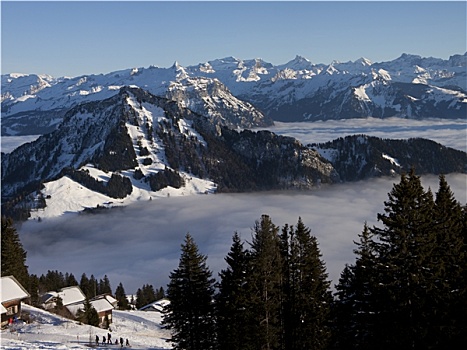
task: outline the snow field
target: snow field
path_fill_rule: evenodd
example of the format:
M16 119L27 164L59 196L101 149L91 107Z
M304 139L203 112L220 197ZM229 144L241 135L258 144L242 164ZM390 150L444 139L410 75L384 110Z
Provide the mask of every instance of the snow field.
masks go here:
M107 337L108 330L81 324L76 322L28 305L23 304L23 313L29 313L32 322L28 324L17 324L13 330L7 329L1 331L1 348L13 350L48 349L89 349L90 339L94 349L119 349L120 345L112 345L108 344L95 346L95 336L99 336L101 343L103 336ZM172 348L170 343L166 341L170 336L169 331L162 328L160 324L162 320L161 314L157 312L131 311L114 311L110 334L113 342L121 337L125 340L128 339L132 349L151 349L156 350Z

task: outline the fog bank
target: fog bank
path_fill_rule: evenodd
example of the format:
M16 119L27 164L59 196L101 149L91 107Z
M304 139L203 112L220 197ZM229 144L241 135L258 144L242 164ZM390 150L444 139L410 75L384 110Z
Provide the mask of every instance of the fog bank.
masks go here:
M18 228L21 241L27 252L27 262L30 273L41 275L50 270L73 273L79 282L82 273L86 273L89 278L92 273L98 279L108 275L113 291L121 281L127 294L133 293L144 284L151 284L156 288L167 285L169 273L178 266L180 247L187 231L193 236L201 252L209 257L207 262L217 279L217 272L226 267L224 259L231 246L233 233L237 231L244 240L251 241L252 226L263 214L267 214L277 226L281 227L286 224L295 225L300 217L317 238L331 280L336 283L345 264L355 261L352 250L365 221L370 225L378 225L376 215L383 212L384 204L394 183L399 183L400 177L375 179L353 183L331 185L307 192L264 192L248 194L224 194L163 198L114 209L106 213L82 215L68 214L56 219L45 219L41 222L29 221ZM466 204L466 188L467 174L453 174L445 177L461 204ZM438 188L438 176L426 176L421 178L425 189L431 188L434 193Z

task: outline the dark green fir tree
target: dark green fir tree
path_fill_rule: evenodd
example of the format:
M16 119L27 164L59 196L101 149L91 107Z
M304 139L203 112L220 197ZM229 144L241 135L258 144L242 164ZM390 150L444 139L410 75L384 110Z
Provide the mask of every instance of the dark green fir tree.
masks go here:
M326 349L329 344L331 335L330 320L331 305L333 301L325 265L318 244L316 237L311 234L311 230L305 226L300 217L290 240L290 253L289 264L292 307L288 321L292 326L291 344L285 348L290 349Z
M207 256L200 254L197 246L191 235L187 234L180 250L182 250L178 268L170 273L170 281L167 290L167 297L170 301L166 308L167 312L162 324L167 328L171 330L172 336L170 340L174 345L174 349L195 350L204 350L215 349L217 343L213 297L214 299L214 285L215 281L212 277L212 273L206 264Z
M380 349L409 348L418 348L423 349L431 347L427 343L430 326L431 318L427 312L430 306L430 291L435 288L433 275L432 256L436 243L433 225L433 212L434 202L432 193L423 189L420 179L412 168L408 175L402 173L400 183L394 185L389 195L389 200L385 202L384 214L378 214L377 218L383 224L382 228L375 227L370 230L375 238L375 248L378 258L376 263L378 284L374 294L377 298L378 310L375 310L377 322L375 328L375 335L379 341Z
M252 340L251 346L255 349L263 349L267 350L278 349L281 347L283 331L282 315L283 283L281 247L279 236L278 234L279 228L273 223L268 215L262 215L261 220L255 223L251 245L251 261L250 259L251 272L248 279L248 292L249 298L247 306L251 313L250 326L250 333Z
M85 300L83 309L79 309L77 314L76 317L80 322L93 326L99 326L99 317L97 312L95 308L93 307L88 298L85 299Z
M375 311L378 307L375 303L375 294L378 282L375 275L376 254L374 249L373 238L371 233L366 223L363 230L359 237L359 242L354 242L357 247L354 251L356 255L356 263L351 265L346 265L340 277L339 282L336 286L336 293L337 299L334 306L334 315L335 323L333 335L333 343L336 348L341 349L373 349L378 347L379 340L374 338L375 330Z
M219 349L232 350L240 350L247 349L247 345L251 339L249 339L249 327L248 320L249 310L246 306L248 297L247 292L247 279L250 272L248 253L244 248L238 233L234 233L233 242L230 251L225 259L227 265L227 269L221 271L219 275L221 279L218 286L219 292L216 296L218 335L218 339Z
M433 222L436 238L436 244L432 254L432 262L430 267L434 281L434 286L429 292L430 296L429 301L430 305L428 315L433 319L428 334L432 346L443 347L454 347L458 344L467 342L467 283L465 276L467 265L466 249L463 232L464 226L464 219L461 205L455 198L444 176L440 174L438 192L436 192Z
M126 295L125 290L122 283L119 283L119 284L116 289L115 294L115 295L117 302L117 307L121 310L128 310L129 308L129 303Z
M16 229L13 225L13 221L10 219L2 216L1 221L1 276L6 276L13 275L24 288L29 289L29 277L28 268L26 265L26 258L27 254L21 242Z

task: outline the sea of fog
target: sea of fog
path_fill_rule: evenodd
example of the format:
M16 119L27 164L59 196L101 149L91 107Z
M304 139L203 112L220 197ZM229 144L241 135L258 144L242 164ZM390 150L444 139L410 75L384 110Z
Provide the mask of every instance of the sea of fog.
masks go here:
M274 192L243 194L223 194L162 198L115 209L105 214L85 215L71 214L41 222L31 221L22 224L18 229L21 241L27 251L27 262L30 272L39 275L51 270L73 273L78 280L84 272L89 278L92 273L97 279L109 276L113 290L121 281L127 294L133 293L145 284L151 284L156 288L167 285L169 273L178 266L181 244L188 231L194 238L201 252L208 256L207 262L215 277L226 266L224 259L230 248L234 231L239 233L248 247L255 221L260 219L262 214L267 214L277 226L295 225L300 217L317 238L332 284L337 283L340 273L346 264L354 261L353 249L365 222L378 226L377 213L382 213L388 193L400 177L396 177L327 186L304 192ZM437 120L421 121L365 119L339 122L335 121L310 123L280 123L269 129L279 134L297 137L304 143L323 142L350 134L365 134L388 138L426 137L456 149L466 150L466 123L460 120L448 121ZM466 205L466 174L452 174L446 177L458 201ZM422 176L424 188L437 191L439 179L435 176Z

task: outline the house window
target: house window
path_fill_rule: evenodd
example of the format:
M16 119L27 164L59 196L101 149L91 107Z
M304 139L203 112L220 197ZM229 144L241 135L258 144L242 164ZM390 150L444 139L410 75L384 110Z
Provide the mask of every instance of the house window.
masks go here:
M17 305L13 305L13 306L7 308L7 313L5 314L9 315L13 315L17 313L18 311L18 307Z

